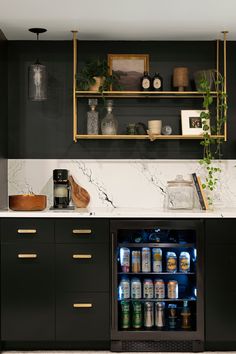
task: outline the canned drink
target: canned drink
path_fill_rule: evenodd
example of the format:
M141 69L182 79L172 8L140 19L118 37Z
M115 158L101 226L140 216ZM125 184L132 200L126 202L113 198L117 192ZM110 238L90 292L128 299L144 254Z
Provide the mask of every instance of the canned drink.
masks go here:
M121 248L120 249L120 263L122 271L123 272L128 273L130 270L130 252L129 248L123 247Z
M126 329L130 328L130 303L127 301L123 301L125 300L121 301L121 327L122 329Z
M144 302L144 327L149 328L153 327L154 323L154 307L152 302Z
M140 251L134 251L136 250L132 251L132 272L136 273L140 272Z
M170 280L168 283L168 287L167 285L168 291L168 298L171 299L177 299L178 297L178 282L175 280Z
M165 302L156 302L155 305L155 325L159 328L161 328L165 326Z
M131 298L134 299L140 299L142 296L141 286L141 282L139 278L132 278L131 281Z
M151 272L151 253L150 248L142 248L142 272Z
M175 304L169 304L168 307L168 316L169 328L173 329L176 328L177 322L177 305Z
M179 262L179 271L183 273L188 273L190 270L190 254L187 252L182 252L180 253Z
M142 326L142 307L141 302L137 301L133 301L132 304L132 327L135 328L141 328Z
M143 298L152 299L154 294L152 293L154 293L153 288L153 283L151 279L144 279L143 286Z
M162 272L162 252L161 248L153 248L152 251L152 260L153 272L157 272L158 273Z
M119 285L118 294L118 298L121 300L125 299L129 299L130 297L130 283L129 279L125 278L122 278Z
M167 272L171 273L175 273L177 270L177 258L175 253L173 252L167 252Z
M158 299L164 299L165 297L165 285L163 280L161 279L155 279L154 282L154 297Z

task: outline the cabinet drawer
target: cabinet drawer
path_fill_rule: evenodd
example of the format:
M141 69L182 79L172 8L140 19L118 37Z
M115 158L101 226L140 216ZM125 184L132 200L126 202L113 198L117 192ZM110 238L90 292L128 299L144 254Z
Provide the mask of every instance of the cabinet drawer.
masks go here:
M56 245L56 261L57 287L59 291L62 287L66 291L88 291L86 292L95 291L109 291L109 245L105 244L85 245L86 244L72 245L62 244L64 245Z
M2 242L18 242L27 241L27 243L31 243L35 242L40 243L48 243L54 241L54 224L53 220L46 219L30 218L16 218L8 219L3 219L1 225L1 236Z
M80 219L72 218L74 219L62 220L55 220L55 228L56 242L61 243L93 243L101 243L109 241L109 224L108 220L100 219Z
M58 297L56 307L56 340L60 341L67 340L75 341L100 340L105 341L109 340L110 333L109 297L109 293L58 293Z

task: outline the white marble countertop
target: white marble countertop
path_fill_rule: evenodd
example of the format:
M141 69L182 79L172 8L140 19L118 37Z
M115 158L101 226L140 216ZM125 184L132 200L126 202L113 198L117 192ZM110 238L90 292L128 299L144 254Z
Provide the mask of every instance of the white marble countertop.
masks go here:
M32 217L37 218L92 218L90 217L97 218L236 218L236 208L224 208L212 210L205 211L197 209L189 210L167 210L155 208L150 209L146 208L109 208L104 207L104 208L81 209L69 210L49 210L47 209L43 211L22 211L0 210L0 218L10 217L11 218L17 217L24 218Z

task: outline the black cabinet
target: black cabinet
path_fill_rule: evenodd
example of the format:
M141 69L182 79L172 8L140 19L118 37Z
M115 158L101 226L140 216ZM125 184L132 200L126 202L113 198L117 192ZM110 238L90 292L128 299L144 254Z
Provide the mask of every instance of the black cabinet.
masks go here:
M206 294L205 299L206 303L205 310L206 344L206 350L235 350L236 346L236 313L235 309L236 289L235 273L236 243L235 229L236 227L236 219L211 219L206 221L206 230L205 237L206 249L205 280Z

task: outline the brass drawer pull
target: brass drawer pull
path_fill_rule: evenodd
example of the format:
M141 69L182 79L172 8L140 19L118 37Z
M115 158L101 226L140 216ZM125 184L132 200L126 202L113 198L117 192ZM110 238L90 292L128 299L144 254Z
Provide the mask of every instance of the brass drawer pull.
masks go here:
M92 303L74 303L73 306L75 308L92 308L93 307Z
M18 229L17 232L19 234L36 234L37 230L35 229Z
M92 255L90 254L73 254L73 259L91 259L92 257Z
M23 259L33 259L37 258L37 254L18 254L18 258Z
M92 232L92 230L90 229L73 229L72 232L74 234L91 234Z

